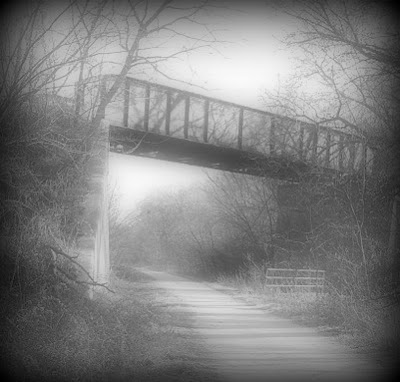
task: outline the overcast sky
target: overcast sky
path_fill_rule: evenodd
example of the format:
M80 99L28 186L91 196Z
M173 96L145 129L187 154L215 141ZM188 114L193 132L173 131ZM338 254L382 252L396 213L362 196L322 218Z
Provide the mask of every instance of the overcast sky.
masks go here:
M226 9L216 12L207 21L211 29L220 30L217 34L218 39L229 42L218 45L218 52L198 51L166 68L170 76L199 86L202 88L189 87L177 82L176 86L182 89L189 88L195 92L249 106L264 109L259 96L267 89L276 86L279 75L282 80L290 71L290 56L282 50L279 40L285 32L291 31L293 27L269 6L261 2L247 3L236 2L235 7L238 11ZM192 166L150 159L110 154L110 174L111 184L117 184L120 195L121 208L125 210L133 208L149 193L176 190L205 181L204 169ZM174 86L174 82L158 76L157 82Z
M220 41L227 41L216 45L217 51L198 50L169 65L166 69L172 77L190 82L203 88L192 91L200 93L249 106L263 108L260 98L266 88L271 89L277 85L278 75L282 81L290 72L291 64L289 53L283 50L280 41L284 34L293 30L293 25L276 10L265 2L235 2L231 7L216 11L205 21L211 30L216 30L215 34ZM157 79L162 82L169 82L161 78ZM184 88L185 86L178 83L177 86Z
M227 1L220 7L206 13L200 12L197 25L184 20L174 27L176 31L194 36L193 40L185 40L179 35L169 39L168 32L164 32L152 34L142 42L141 53L164 57L163 53L178 51L195 43L198 37L211 38L207 34L207 30L212 32L218 42L211 47L193 51L190 55L181 55L178 60L166 62L160 69L179 81L174 82L159 75L153 78L139 68L138 72L132 71L131 75L168 85L247 106L263 109L260 99L266 88L271 89L277 84L279 76L282 80L290 71L290 57L282 48L278 40L286 32L292 31L293 27L268 5L268 1ZM133 199L133 195L142 195L153 186L157 188L170 186L175 184L184 185L195 182L201 177L202 171L194 168L160 162L145 162L134 157L119 159L115 156L111 156L110 173L114 180L118 177L120 189L127 203ZM128 7L122 0L108 3L103 12L110 15L110 29L101 29L107 25L106 18L100 23L90 57L89 64L85 66L85 70L96 68L91 72L86 72L84 76L119 72L126 56L126 52L120 45L127 39L133 41L137 26L132 16L127 23ZM53 33L45 43L38 45L36 53L38 57L45 55L46 51L52 44L62 40L78 17L79 13L76 8L66 8L68 4L65 0L48 0L38 28L51 26ZM19 28L18 17L23 16L29 7L34 7L35 3L22 4L15 8L15 17L8 20L15 28ZM79 73L75 72L67 80L63 95L72 96ZM188 12L170 10L163 13L158 22L163 24L170 19L172 20ZM70 45L66 44L57 54L67 56ZM82 40L86 37L85 29L81 26L77 33ZM177 5L183 8L191 6L190 0L186 0ZM94 15L96 11L94 0L90 5ZM157 0L148 2L151 6L157 7ZM210 4L215 5L218 0L212 0ZM136 168L129 168L128 161ZM120 33L121 41L116 38ZM60 85L65 84L61 79ZM140 162L142 171L138 166Z

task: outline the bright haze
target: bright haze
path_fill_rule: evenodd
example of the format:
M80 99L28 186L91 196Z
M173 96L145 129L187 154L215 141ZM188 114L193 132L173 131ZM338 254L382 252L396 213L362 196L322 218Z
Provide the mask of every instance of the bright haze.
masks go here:
M138 76L144 79L150 78L155 82L171 86L247 106L263 109L263 104L259 97L265 90L274 88L290 71L289 55L282 50L279 39L293 27L270 6L261 2L230 2L225 7L217 8L203 18L208 27L219 42L208 48L196 50L175 60L166 62L160 67L169 78L154 73ZM204 169L187 165L142 158L110 154L110 176L112 185L117 185L117 191L120 195L121 210L130 210L147 195L165 190L175 190L200 183L206 179ZM194 34L194 30L188 30ZM194 27L190 24L189 29Z

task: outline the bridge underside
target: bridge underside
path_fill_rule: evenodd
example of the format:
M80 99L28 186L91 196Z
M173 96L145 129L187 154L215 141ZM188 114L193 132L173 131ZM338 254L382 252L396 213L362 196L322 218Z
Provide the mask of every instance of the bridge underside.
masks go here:
M233 148L217 146L210 144L171 137L154 133L130 129L119 126L110 125L110 151L118 153L139 156L182 163L225 171L234 172L258 176L266 176L277 179L293 180L297 180L300 173L304 173L307 167L304 163L291 160L280 157L266 156L260 154L247 152Z

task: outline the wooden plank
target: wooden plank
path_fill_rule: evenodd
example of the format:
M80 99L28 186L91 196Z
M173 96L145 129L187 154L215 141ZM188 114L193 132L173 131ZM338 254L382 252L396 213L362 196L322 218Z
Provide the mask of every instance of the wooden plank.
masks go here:
M305 285L283 284L265 284L264 287L269 287L286 288L296 288L294 287L304 288L302 287L309 288L321 287L324 285L319 285L311 284Z
M147 131L149 130L149 122L150 98L150 85L146 85L145 102L144 121L144 130Z
M264 278L274 280L285 279L304 280L324 280L325 278L321 276L314 277L306 276L297 276L293 277L287 276L267 276Z
M316 269L298 269L276 268L268 268L266 272L264 288L280 289L299 290L306 291L304 290L322 291L324 290L325 282L325 271Z
M130 93L130 82L129 78L126 78L125 80L124 99L123 118L123 125L124 127L128 127L129 113Z
M303 272L321 272L325 273L325 270L307 269L298 269L280 268L267 268L267 272L268 270L275 271L286 271Z
M239 117L238 134L238 148L241 149L242 149L242 143L243 125L243 115L244 111L243 108L240 108L239 111Z
M172 96L170 91L167 91L166 96L166 112L165 127L166 135L170 135L170 128L171 112L172 100L171 98Z
M190 104L190 97L188 94L185 98L185 105L184 124L184 138L187 139L188 137L189 118Z
M208 141L208 134L209 116L209 106L210 102L209 99L206 99L204 105L204 117L203 136L203 140L206 144Z
M283 275L275 276L272 277L292 277L293 274L300 275L297 277L315 277L315 275L320 275L318 274L324 275L324 272L326 271L317 271L311 270L313 271L304 272L304 270L299 270L295 272L279 272L285 274L289 276L281 276ZM313 275L314 273L314 276L310 276ZM268 271L267 273L269 273Z

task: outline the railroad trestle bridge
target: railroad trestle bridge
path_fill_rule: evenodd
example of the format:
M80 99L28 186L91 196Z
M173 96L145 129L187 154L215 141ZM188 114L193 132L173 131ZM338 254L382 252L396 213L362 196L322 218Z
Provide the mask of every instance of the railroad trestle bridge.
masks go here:
M175 161L229 171L260 175L260 163L263 175L284 179L296 178L299 171L312 167L326 173L355 173L364 169L371 173L374 154L372 149L361 136L283 116L159 84L133 78L126 77L123 85L106 108L105 118L110 124L110 147L111 151ZM79 108L80 113L90 118L96 110L95 103L110 87L114 79L112 75L84 81L79 88L82 104Z
M137 79L126 77L122 85L105 109L104 118L99 130L100 144L98 157L93 159L93 173L84 213L88 218L93 234L82 238L78 243L82 257L81 262L97 282L107 282L110 268L108 237L107 163L109 151L184 163L227 171L297 182L302 174L316 173L317 175L354 174L373 171L374 151L361 136L301 121L194 93ZM78 84L76 90L76 114L89 121L93 120L100 102L115 81L112 75L88 79Z

